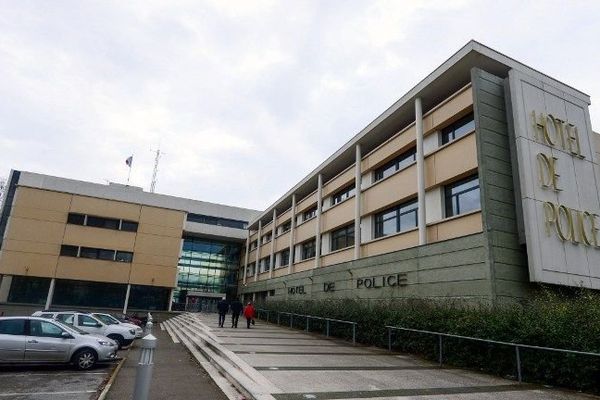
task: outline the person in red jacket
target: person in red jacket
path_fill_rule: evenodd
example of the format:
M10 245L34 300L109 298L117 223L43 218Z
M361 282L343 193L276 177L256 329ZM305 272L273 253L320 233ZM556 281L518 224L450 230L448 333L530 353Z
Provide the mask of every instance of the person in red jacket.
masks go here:
M252 323L255 316L255 309L251 302L248 302L247 306L244 309L243 313L247 321L247 327L249 330L251 323Z

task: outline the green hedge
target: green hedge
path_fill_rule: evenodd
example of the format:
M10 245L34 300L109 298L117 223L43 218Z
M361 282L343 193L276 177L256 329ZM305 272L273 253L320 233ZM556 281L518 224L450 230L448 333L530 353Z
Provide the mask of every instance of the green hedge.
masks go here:
M358 343L387 347L387 325L434 331L481 338L540 346L600 353L600 294L588 291L562 293L555 290L544 290L526 303L494 307L480 306L467 306L463 303L436 302L425 300L401 300L368 302L359 300L269 301L261 306L272 311L283 311L353 321L358 323L357 338ZM600 357L574 355L527 349L521 349L523 380L573 388L589 392L600 393ZM506 377L516 377L515 347L484 344L460 339L444 338L444 364L484 371ZM415 353L432 360L438 360L437 337L418 333L399 333L393 337L393 348L397 351ZM333 336L351 339L352 332L351 327L333 323L330 328ZM310 326L311 331L325 331L324 323L312 320ZM297 317L293 321L294 327L305 329L305 320ZM281 315L281 324L289 324L289 317ZM269 317L274 321L274 313Z

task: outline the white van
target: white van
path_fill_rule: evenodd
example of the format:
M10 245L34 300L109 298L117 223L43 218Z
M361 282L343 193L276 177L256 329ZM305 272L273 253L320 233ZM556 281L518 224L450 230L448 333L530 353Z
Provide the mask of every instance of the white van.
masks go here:
M134 329L115 324L109 325L104 323L97 318L87 313L68 311L55 312L49 311L37 311L32 316L54 319L68 325L74 326L86 332L105 336L117 342L119 349L126 346L130 345L136 337L136 332Z

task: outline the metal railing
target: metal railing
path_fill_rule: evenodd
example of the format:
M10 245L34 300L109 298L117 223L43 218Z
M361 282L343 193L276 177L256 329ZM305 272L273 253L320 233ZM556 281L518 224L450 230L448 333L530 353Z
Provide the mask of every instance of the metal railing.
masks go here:
M517 378L519 382L522 382L522 370L520 349L522 348L557 352L582 355L600 357L600 353L585 352L581 351L561 349L530 345L486 339L451 334L438 332L391 326L386 326L388 333L388 351L392 352L392 330L403 331L434 335L438 337L438 362L441 367L443 363L443 337L461 339L507 346L514 347L515 351L516 364L517 368Z
M300 318L305 320L305 329L308 333L310 329L310 324L311 320L320 320L325 322L325 334L328 338L330 335L330 329L331 323L347 324L352 326L352 342L354 346L356 343L357 327L358 323L350 321L341 320L330 318L301 314L263 309L257 308L256 310L258 319L261 313L266 314L265 320L270 323L270 313L276 313L276 321L277 325L281 325L281 315L285 315L289 316L290 322L289 327L293 328L294 317Z

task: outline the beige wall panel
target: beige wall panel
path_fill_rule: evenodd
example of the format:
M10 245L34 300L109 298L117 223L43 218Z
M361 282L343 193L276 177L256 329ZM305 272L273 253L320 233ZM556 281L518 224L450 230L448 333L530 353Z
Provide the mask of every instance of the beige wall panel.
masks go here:
M437 224L438 232L438 236L437 240L440 241L458 237L480 232L483 230L481 212L475 213L452 219L448 221Z
M65 213L68 212L71 201L71 195L67 194L32 188L22 187L18 187L15 196L15 205L22 207L56 211Z
M264 235L268 232L271 232L272 230L272 222L270 222L268 223L263 225L262 228L262 235Z
M251 251L250 250L248 262L249 264L254 261L255 261L256 255L256 249L255 249ZM241 262L244 263L245 261L245 260Z
M418 245L418 230L413 230L411 231L375 241L362 246L362 257L386 253L416 246Z
M323 266L327 266L336 264L352 260L353 258L354 247L350 247L350 248L330 254L323 256L321 261Z
M413 165L372 186L363 192L363 206L362 214L365 215L383 209L392 204L397 202L401 199L409 198L416 195L417 188L416 165Z
M432 121L432 129L439 129L456 119L456 114L462 116L472 109L473 100L471 86L457 95L448 102L434 111L430 114Z
M251 234L250 237L250 242L251 242L257 239L258 237L258 232L255 232Z
M269 242L267 243L261 247L260 252L259 258L261 259L265 257L269 257L270 255L271 243Z
M443 148L439 151L434 153L426 158L426 185L428 189L444 183L456 177L477 169L478 165L475 135L472 133Z
M56 277L63 279L83 280L101 282L127 283L131 264L117 262L70 257L59 257Z
M15 275L23 275L39 277L52 277L54 273L55 267L57 262L58 256L39 254L16 252L3 249L0 253L0 274Z
M293 265L293 272L299 272L307 270L314 268L315 262L314 258L309 260L297 263Z
M127 219L127 220L138 221L140 212L140 206L134 204L110 200L74 195L72 201L70 211L72 212L112 218Z
M138 232L134 248L134 253L142 253L152 255L178 257L180 253L181 243L181 239L161 236L142 234Z
M130 284L169 287L175 287L176 284L177 268L173 268L157 266L143 265L133 263L131 269Z
M302 242L315 236L316 232L316 217L310 220L303 223L297 227L295 235L295 243L297 244Z
M277 269L273 271L273 278L283 276L288 274L288 269L287 267L284 267Z
M138 228L138 232L147 234L179 238L181 239L182 235L182 228L177 228L161 226L143 223L141 223Z
M277 216L277 220L276 222L278 226L287 221L291 219L291 209L288 209L283 213Z
M355 213L355 197L347 200L329 209L324 213L322 215L322 227L323 233L333 229L354 221Z
M152 255L141 253L134 253L133 262L137 264L142 264L159 266L170 267L176 267L179 261L179 257L168 256Z
M164 209L146 206L142 206L140 217L140 223L143 223L174 228L179 228L182 232L186 213L182 211Z
M258 281L267 280L269 279L269 273L268 271L266 272L260 273L257 278Z
M11 217L18 217L32 219L37 220L41 220L53 222L66 223L68 215L68 213L61 211L47 210L36 208L27 207L19 206L14 206L11 211Z
M354 163L353 166L327 183L323 187L323 196L324 198L332 194L346 186L354 182L355 178Z
M28 241L29 240L18 240L8 239L3 242L2 246L2 250L7 250L21 252L52 255L58 256L60 251L60 245L58 244L45 243Z
M10 239L34 241L37 242L58 244L62 243L65 224L61 223L12 217L10 220L6 234L6 237Z
M71 224L67 224L65 230L63 243L65 244L82 246L115 250L133 251L136 234L132 232L128 232L76 225Z
M408 149L416 144L416 134L414 125L400 135L395 137L372 153L363 159L362 164L362 172L364 172L374 168L380 164L390 159L402 149Z
M297 203L297 211L296 209L297 214L300 214L307 209L308 209L316 204L316 200L317 196L316 192L313 192L312 194L303 199Z
M290 239L290 232L288 232L276 238L275 249L276 253L284 249L289 247Z

